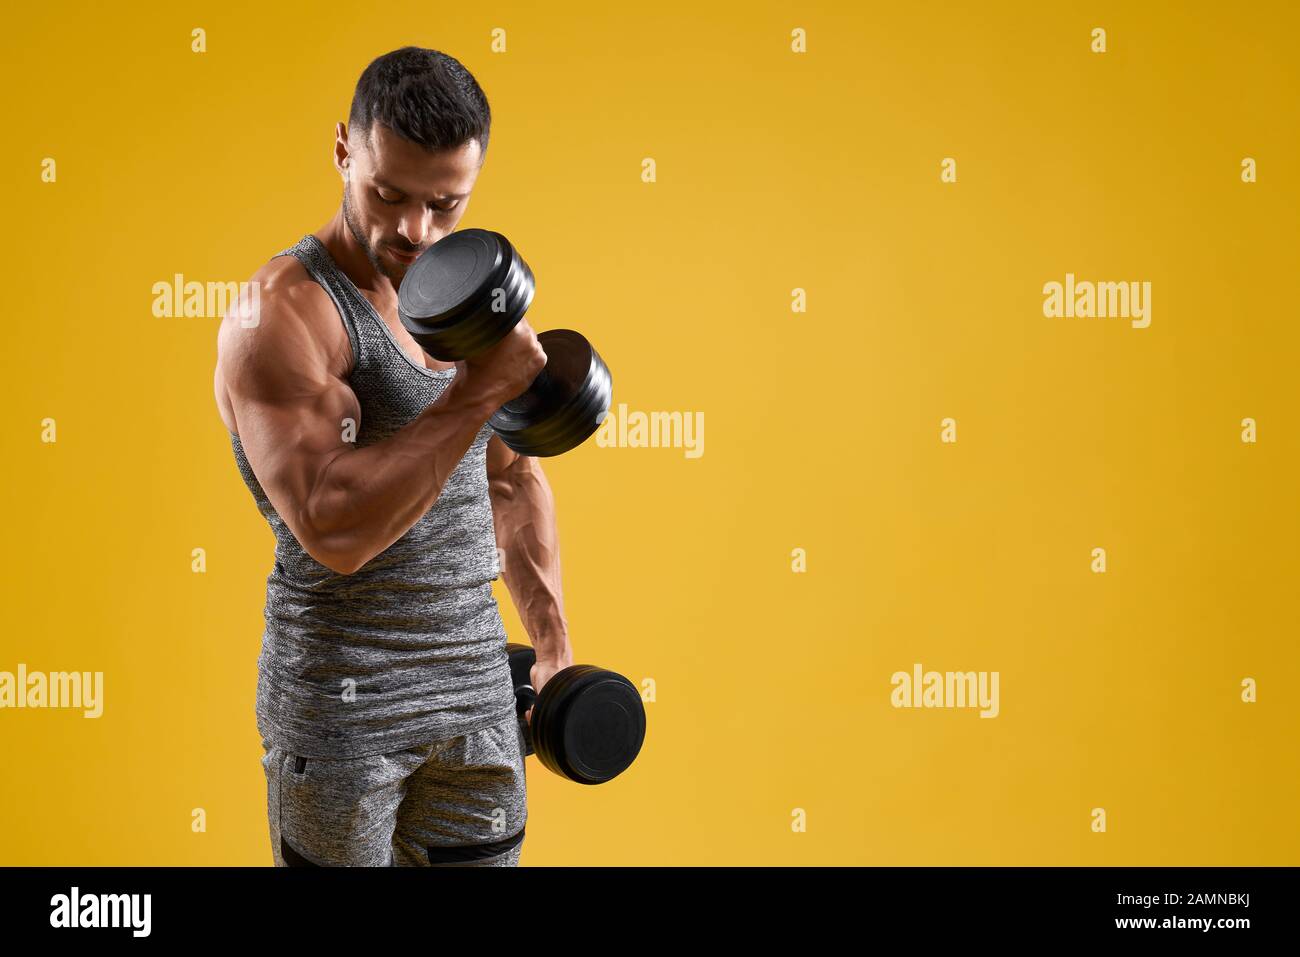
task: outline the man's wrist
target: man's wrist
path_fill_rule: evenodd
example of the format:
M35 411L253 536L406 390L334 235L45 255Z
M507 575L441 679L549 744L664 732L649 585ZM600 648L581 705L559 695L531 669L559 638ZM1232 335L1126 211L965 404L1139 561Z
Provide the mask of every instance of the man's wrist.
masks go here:
M566 631L550 631L530 636L533 648L538 661L572 661L572 651Z
M479 421L486 422L502 405L489 393L471 382L469 378L459 372L452 380L444 394L446 405L471 415Z

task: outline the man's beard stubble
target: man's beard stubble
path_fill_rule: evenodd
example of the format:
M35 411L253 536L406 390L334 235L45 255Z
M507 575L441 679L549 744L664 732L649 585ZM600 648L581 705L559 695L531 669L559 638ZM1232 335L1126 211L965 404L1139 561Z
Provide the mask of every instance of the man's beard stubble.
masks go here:
M399 285L402 277L391 272L389 268L378 256L372 248L362 230L350 197L350 175L346 178L343 193L343 213L345 222L350 232L378 273L388 278L395 286Z

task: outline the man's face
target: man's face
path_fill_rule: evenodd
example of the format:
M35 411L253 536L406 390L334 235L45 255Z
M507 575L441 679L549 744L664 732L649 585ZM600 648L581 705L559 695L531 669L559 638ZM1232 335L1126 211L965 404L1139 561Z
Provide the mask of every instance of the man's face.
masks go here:
M358 135L349 136L341 124L336 149L336 164L345 178L343 204L345 223L377 271L397 286L411 264L429 246L453 231L463 216L480 168L481 152L476 139L458 148L433 153L400 137L378 122L371 127L368 146Z

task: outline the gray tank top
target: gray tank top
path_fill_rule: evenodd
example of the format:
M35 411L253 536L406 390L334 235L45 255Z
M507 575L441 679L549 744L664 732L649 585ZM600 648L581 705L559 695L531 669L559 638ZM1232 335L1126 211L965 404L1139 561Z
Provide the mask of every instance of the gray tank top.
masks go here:
M237 434L230 437L238 469L276 538L273 568L267 580L264 635L258 665L256 712L258 732L288 751L308 757L339 758L378 754L467 733L513 717L514 703L504 628L490 583L500 574L486 472L486 446L493 430L485 423L432 507L402 537L351 575L338 575L309 556L273 508L249 464ZM408 423L441 395L457 370L431 371L408 358L375 310L314 236L310 234L278 255L294 255L334 301L351 343L355 364L348 380L361 405L356 447L378 443Z

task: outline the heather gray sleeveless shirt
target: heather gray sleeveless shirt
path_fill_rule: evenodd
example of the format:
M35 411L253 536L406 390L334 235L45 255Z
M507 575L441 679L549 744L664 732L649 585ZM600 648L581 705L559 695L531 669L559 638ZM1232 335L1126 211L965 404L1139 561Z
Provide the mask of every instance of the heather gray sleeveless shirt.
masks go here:
M237 434L230 437L239 470L276 537L273 568L267 580L264 633L258 667L256 713L258 732L292 753L329 759L382 753L463 734L510 718L514 713L514 695L505 649L506 635L490 585L499 573L485 459L491 428L485 423L432 507L402 537L351 575L338 575L309 556L273 508L249 464ZM362 409L355 446L373 445L393 434L439 397L457 371L434 371L415 364L399 346L380 316L312 234L277 255L294 255L334 301L351 343L355 364L348 379Z

